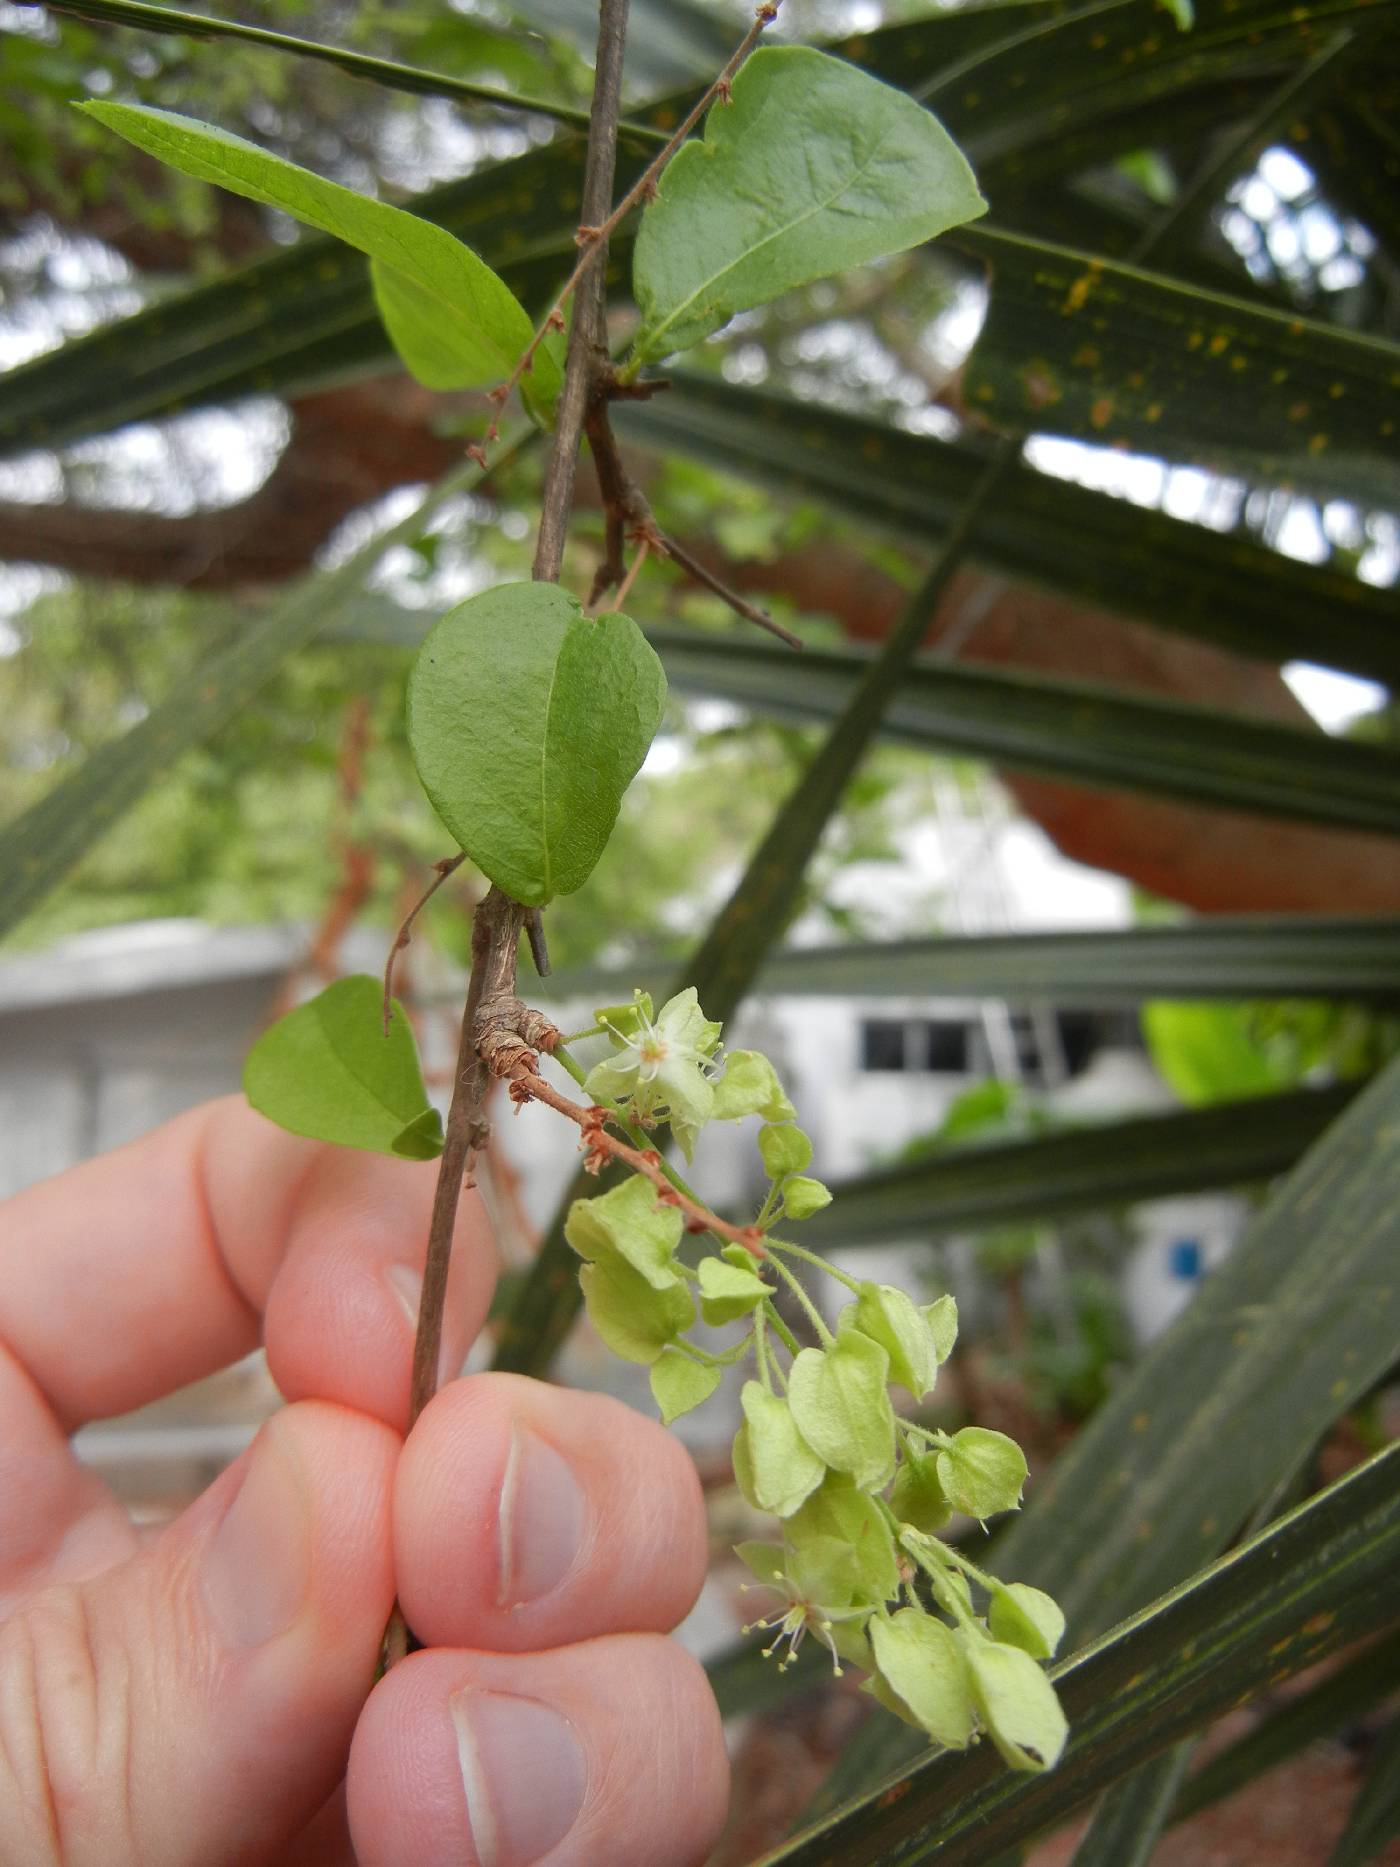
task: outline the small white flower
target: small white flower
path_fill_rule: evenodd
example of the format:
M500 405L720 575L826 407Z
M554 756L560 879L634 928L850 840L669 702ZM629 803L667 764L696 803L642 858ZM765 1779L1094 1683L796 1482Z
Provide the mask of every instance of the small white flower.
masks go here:
M675 995L654 1016L649 996L637 993L633 1005L599 1013L616 1051L589 1071L584 1087L595 1100L625 1104L633 1118L648 1120L666 1117L687 1159L691 1157L696 1136L714 1112L714 1087L711 1080L722 1026L704 1017L694 987Z

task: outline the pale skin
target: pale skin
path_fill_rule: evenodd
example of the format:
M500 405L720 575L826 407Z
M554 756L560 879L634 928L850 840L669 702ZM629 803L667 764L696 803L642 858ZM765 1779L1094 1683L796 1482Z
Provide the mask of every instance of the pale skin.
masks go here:
M22 1867L150 1867L267 1862L403 1867L699 1867L723 1823L728 1780L718 1715L701 1671L666 1635L694 1602L705 1568L705 1524L694 1467L664 1429L610 1400L498 1374L452 1381L403 1442L412 1348L413 1268L421 1259L436 1169L322 1146L284 1134L232 1098L188 1113L134 1144L30 1189L0 1208L0 1860ZM72 1458L67 1436L82 1423L132 1409L235 1360L262 1341L286 1404L247 1452L172 1524L144 1540L107 1489ZM448 1354L458 1363L486 1317L494 1258L479 1201L469 1193L460 1211L447 1318ZM396 1592L424 1647L372 1687L379 1645Z

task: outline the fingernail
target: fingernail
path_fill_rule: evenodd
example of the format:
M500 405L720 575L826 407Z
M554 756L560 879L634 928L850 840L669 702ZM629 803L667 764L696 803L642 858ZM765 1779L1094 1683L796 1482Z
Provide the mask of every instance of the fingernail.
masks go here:
M570 1722L554 1707L532 1700L469 1689L454 1696L451 1705L472 1837L480 1867L530 1867L544 1857L572 1828L583 1804L587 1777L584 1755Z
M421 1271L405 1263L391 1263L385 1270L385 1279L402 1308L412 1329L416 1331L420 1311L423 1280Z
M569 1465L556 1449L519 1424L513 1430L501 1492L499 1511L499 1607L518 1607L534 1601L556 1589L577 1561L583 1539L585 1519L584 1497Z
M206 1607L219 1632L232 1647L255 1647L285 1631L295 1620L307 1590L310 1566L310 1524L305 1490L293 1457L283 1448L274 1432L265 1432L253 1450L242 1484L203 1557L201 1584Z

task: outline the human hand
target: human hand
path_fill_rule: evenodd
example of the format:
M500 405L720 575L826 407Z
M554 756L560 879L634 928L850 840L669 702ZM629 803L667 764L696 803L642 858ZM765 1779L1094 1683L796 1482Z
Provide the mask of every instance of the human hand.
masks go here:
M688 1610L704 1575L704 1518L694 1469L670 1434L611 1400L503 1375L470 1376L439 1393L403 1444L417 1282L436 1170L302 1142L231 1099L190 1112L133 1145L27 1190L0 1211L0 1860L15 1867L148 1867L269 1860L412 1867L687 1867L704 1859L721 1823L728 1783L718 1715L700 1669L663 1634ZM245 1354L261 1339L287 1404L244 1455L174 1522L144 1543L116 1498L72 1457L66 1436L82 1423L140 1406ZM479 1202L464 1199L449 1295L446 1351L455 1367L487 1314L493 1261ZM395 1590L424 1646L370 1688Z

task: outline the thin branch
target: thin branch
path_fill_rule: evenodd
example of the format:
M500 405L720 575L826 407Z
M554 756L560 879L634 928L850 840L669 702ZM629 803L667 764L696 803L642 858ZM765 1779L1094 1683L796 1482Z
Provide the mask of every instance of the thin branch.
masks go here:
M597 605L605 591L628 580L624 564L624 547L629 538L674 561L739 614L799 650L803 641L723 582L657 525L649 503L624 464L609 416L609 402L617 392L627 393L610 369L597 382L585 418L585 429L595 466L605 518L605 555L596 573L590 594L590 608Z
M482 1005L514 988L519 937L525 910L493 886L476 910L473 924L472 966L430 1228L414 1353L409 1418L410 1429L436 1390L449 1265L458 1206L471 1161L482 1139L482 1109L490 1079L478 1052L479 1020Z
M553 446L542 495L542 510L533 568L534 580L557 582L560 573L581 435L592 391L604 334L603 266L598 267L586 292L579 291L569 336L564 383L558 405ZM586 223L605 211L613 189L628 0L601 0L595 78L581 206ZM508 385L495 398L502 403L528 367L545 330L563 320L563 300L556 304L518 362ZM606 254L607 232L596 234L589 254Z
M612 233L633 207L653 193L660 175L717 96L727 101L732 79L769 23L777 17L782 0L767 0L757 7L753 23L722 70L685 117L678 128L610 213L606 211L606 199L599 211L604 217L592 222L585 192L584 219L576 237L583 250L573 270L504 386L507 396L531 367L537 350L550 328L558 328L569 299L606 250Z
M435 879L422 894L403 920L387 956L384 974L382 1010L382 1025L385 1036L389 1033L392 1007L393 977L398 955L410 944L412 928L419 914L445 882L466 859L464 853L460 852L453 857L443 859L434 864Z
M608 1132L603 1123L617 1120L616 1111L597 1105L585 1106L562 1094L536 1073L528 1060L506 1060L500 1073L509 1081L511 1098L518 1103L537 1100L578 1124L587 1168L597 1172L608 1158L620 1161L653 1182L660 1202L680 1209L691 1227L708 1232L740 1245L757 1259L766 1256L760 1232L753 1226L739 1227L727 1221L679 1189L667 1176L660 1153L654 1149L639 1149Z
M614 607L619 609L623 607L640 571L644 565L652 547L650 539L643 537L633 562L616 591L614 599Z
M672 537L656 528L651 541L660 552L670 558L691 576L727 604L736 614L766 630L792 648L800 650L804 647L803 639L777 622L764 610L753 604L725 583Z

